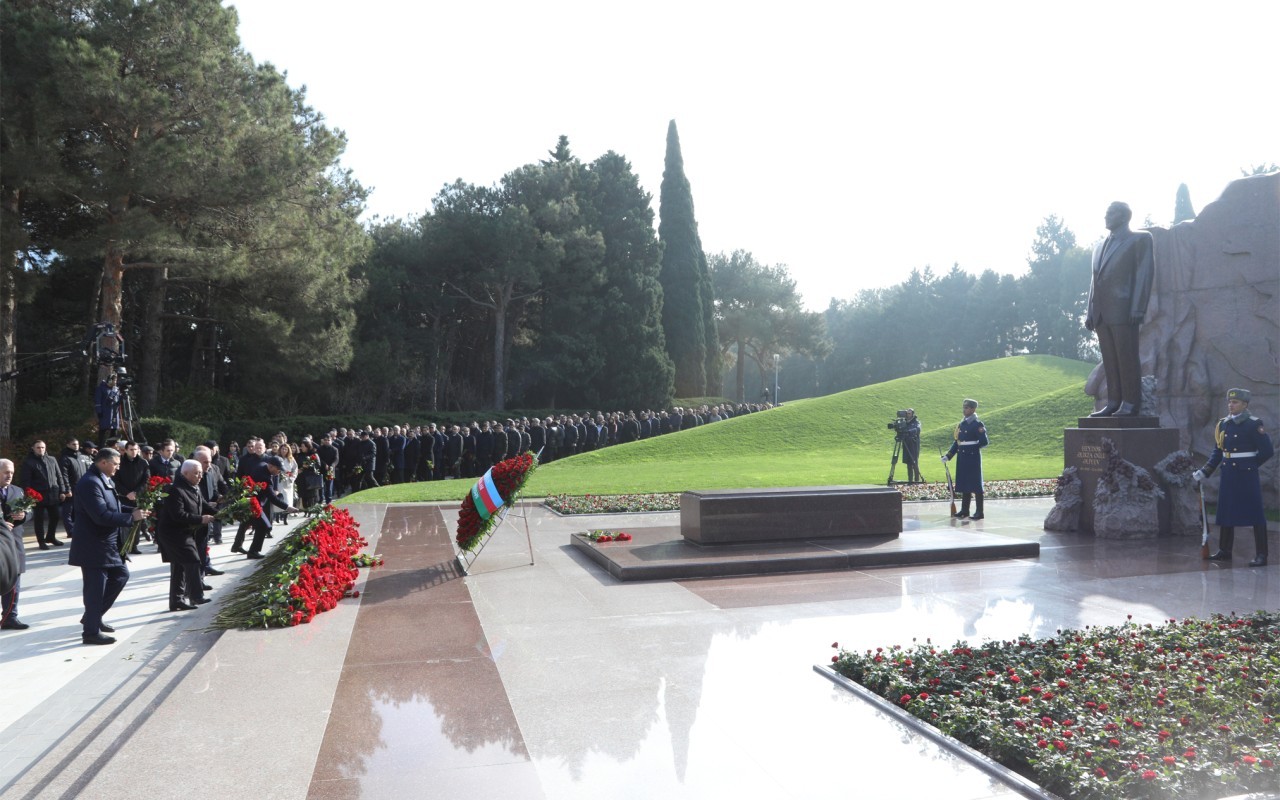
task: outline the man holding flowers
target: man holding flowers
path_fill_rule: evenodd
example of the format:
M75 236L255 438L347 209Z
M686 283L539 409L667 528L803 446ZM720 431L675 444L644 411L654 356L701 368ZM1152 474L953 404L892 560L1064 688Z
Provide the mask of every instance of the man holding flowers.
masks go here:
M115 638L102 634L115 630L102 622L103 614L110 609L129 579L129 571L120 555L119 529L148 516L149 512L120 505L112 479L120 465L121 454L114 449L104 447L98 451L94 463L74 489L74 528L68 564L80 567L82 572L84 609L82 640L84 644L103 645L115 643Z

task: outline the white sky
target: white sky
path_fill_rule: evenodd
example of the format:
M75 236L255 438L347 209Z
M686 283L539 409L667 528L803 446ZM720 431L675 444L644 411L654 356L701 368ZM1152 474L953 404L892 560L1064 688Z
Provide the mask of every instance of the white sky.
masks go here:
M584 162L613 149L629 159L657 209L668 120L676 119L704 247L708 253L745 249L767 264L786 263L813 310L865 288L898 283L915 267L1021 274L1038 223L1056 213L1085 245L1103 234L1102 214L1113 199L1131 203L1136 221L1170 222L1178 183L1187 183L1197 212L1253 164L1280 162L1280 104L1275 100L1280 1L1082 0L1047 2L711 2L707 0L427 2L404 0L236 0L243 46L258 60L274 63L350 141L343 162L372 193L368 215L417 217L447 182L494 183L506 172L545 157L561 133Z

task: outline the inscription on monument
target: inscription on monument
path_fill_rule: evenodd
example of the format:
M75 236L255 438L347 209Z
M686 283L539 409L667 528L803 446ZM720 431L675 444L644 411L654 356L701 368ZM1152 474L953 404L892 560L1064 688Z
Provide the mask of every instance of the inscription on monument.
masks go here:
M1075 463L1081 471L1101 473L1106 463L1106 457L1100 444L1083 444L1077 449Z

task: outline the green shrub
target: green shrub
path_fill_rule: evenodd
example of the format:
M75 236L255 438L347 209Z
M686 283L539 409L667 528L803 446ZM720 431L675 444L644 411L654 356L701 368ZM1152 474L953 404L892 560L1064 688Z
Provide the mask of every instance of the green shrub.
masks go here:
M216 439L216 430L206 425L161 417L148 417L139 419L139 430L135 428L135 434L141 442L144 435L146 441L154 446L168 438L172 438L177 442L180 454L190 453L193 448L210 439Z

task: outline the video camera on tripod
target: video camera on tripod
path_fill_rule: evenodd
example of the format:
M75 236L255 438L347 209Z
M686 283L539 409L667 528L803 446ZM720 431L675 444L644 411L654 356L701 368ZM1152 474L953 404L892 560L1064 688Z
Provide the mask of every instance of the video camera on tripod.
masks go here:
M900 483L923 483L923 478L918 469L918 456L920 425L912 409L897 410L895 419L887 424L887 429L895 430L894 445L887 485L891 486ZM895 481L894 476L900 456L908 467L909 477L908 481Z
M901 440L903 433L909 429L911 425L911 421L907 410L898 410L896 413L896 419L887 423L887 428L895 431L895 439Z
M121 430L128 438L144 441L138 428L138 418L129 392L136 381L125 365L128 359L123 338L110 321L90 325L85 335L80 341L69 346L25 357L16 364L15 369L0 373L0 383L12 380L26 373L50 368L63 361L88 358L95 366L110 369L120 396L120 410Z

